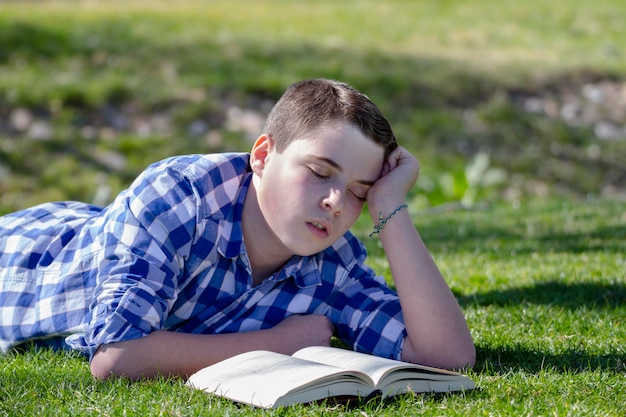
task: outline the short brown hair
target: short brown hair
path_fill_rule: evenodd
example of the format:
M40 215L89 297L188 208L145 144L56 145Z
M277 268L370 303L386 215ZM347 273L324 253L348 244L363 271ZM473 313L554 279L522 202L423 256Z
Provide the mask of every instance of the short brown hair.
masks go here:
M279 153L283 151L292 141L326 124L334 122L347 122L360 129L363 134L385 148L385 159L398 145L389 123L374 103L364 94L345 83L327 79L312 79L295 83L290 86L273 108L268 117L264 129L264 133L268 134L273 140Z

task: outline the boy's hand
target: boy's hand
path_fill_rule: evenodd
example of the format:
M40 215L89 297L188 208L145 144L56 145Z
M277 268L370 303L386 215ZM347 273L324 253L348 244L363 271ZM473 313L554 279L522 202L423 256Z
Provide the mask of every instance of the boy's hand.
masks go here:
M315 314L309 315L293 315L287 318L270 330L276 332L276 339L284 342L283 348L285 352L291 354L302 348L310 346L330 346L330 342L334 332L333 325L326 316Z
M367 200L370 214L376 225L380 213L385 217L399 206L405 202L406 195L416 182L419 175L420 165L416 158L403 147L398 147L389 156L383 167L381 176L369 190L367 196Z

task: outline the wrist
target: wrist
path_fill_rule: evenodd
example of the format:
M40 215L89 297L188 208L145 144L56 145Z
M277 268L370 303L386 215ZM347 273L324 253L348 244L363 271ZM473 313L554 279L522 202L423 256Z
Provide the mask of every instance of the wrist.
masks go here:
M391 221L393 217L403 210L408 210L408 206L405 202L395 206L396 207L387 213L389 214L384 214L383 211L379 211L378 217L374 220L375 224L374 225L374 229L369 235L370 239L374 234L380 234L383 230L387 224L387 223Z
M376 201L368 201L368 210L373 221L375 226L378 222L381 212L384 219L386 217L398 207L405 203L404 198L393 198L383 198Z

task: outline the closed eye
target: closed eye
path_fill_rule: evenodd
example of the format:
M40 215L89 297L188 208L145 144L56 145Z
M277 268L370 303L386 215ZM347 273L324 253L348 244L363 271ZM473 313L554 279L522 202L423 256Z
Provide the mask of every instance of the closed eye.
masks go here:
M330 178L330 177L319 173L313 169L312 168L308 168L311 173L317 178L322 180L326 180Z
M358 200L361 202L365 202L367 201L367 197L361 197L355 194L354 195L357 199Z
M355 191L350 191L350 192L358 201L362 202L366 202L367 200L367 195L363 196L360 196L359 193L353 192Z

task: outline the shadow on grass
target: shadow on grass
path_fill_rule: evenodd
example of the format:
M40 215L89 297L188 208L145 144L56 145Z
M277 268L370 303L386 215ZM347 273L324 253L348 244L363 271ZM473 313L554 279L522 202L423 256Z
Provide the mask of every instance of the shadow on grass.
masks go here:
M417 226L423 238L433 252L468 252L493 255L500 257L511 254L517 256L538 253L571 253L575 254L596 252L621 253L626 252L626 224L623 219L623 202L604 201L598 205L580 209L576 207L562 206L557 202L543 206L529 205L519 210L510 208L455 210L451 212L417 215ZM593 215L587 211L592 209L596 211ZM500 219L494 223L494 218Z
M501 374L518 371L533 373L538 373L542 371L579 373L593 371L609 371L619 373L626 373L626 358L623 353L615 351L608 354L597 355L588 353L581 349L570 349L558 354L549 353L530 349L522 346L493 348L481 346L477 346L477 363L474 369L478 372Z
M585 283L568 284L552 281L528 287L524 287L507 290L496 290L459 297L460 304L466 307L471 305L486 306L506 306L527 304L550 305L562 307L574 310L581 307L596 309L606 309L617 308L626 304L626 284L607 284ZM617 372L626 372L626 355L617 351L599 355L587 353L583 347L570 349L558 354L550 353L518 345L513 347L501 347L497 348L481 346L477 346L478 363L475 368L477 371L490 372L501 374L518 370L534 373L544 370L560 372L580 372L601 370Z
M599 309L608 308L613 308L626 304L626 284L607 284L586 282L576 283L564 283L556 281L550 281L543 283L538 283L532 286L522 287L503 290L495 290L482 293L476 293L458 297L459 304L464 307L473 305L482 306L507 306L524 304L553 305L573 309L584 307Z

